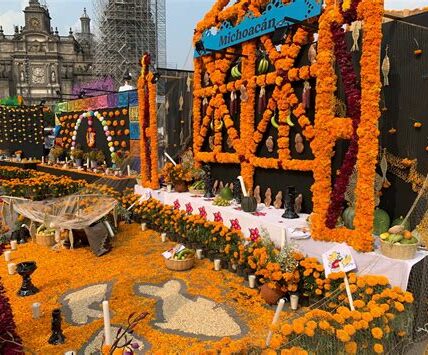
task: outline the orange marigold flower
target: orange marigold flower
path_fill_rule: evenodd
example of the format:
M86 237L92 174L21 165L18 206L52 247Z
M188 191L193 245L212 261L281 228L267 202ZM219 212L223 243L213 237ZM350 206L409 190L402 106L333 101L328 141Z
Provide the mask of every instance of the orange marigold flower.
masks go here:
M345 331L341 329L339 329L336 331L336 335L339 340L343 342L347 342L350 341L350 337L348 333Z
M345 349L346 353L351 354L356 354L358 349L357 344L356 342L347 342L345 345Z
M319 328L323 330L327 330L331 327L330 326L329 322L328 322L324 320L323 320L319 322Z
M403 312L404 311L404 307L402 303L398 302L395 302L394 305L395 309L400 312Z
M382 329L378 328L380 327L376 327L371 330L371 331L373 338L377 339L381 339L383 337L383 333Z
M382 354L384 351L383 345L382 344L376 343L373 347L374 352L377 354Z

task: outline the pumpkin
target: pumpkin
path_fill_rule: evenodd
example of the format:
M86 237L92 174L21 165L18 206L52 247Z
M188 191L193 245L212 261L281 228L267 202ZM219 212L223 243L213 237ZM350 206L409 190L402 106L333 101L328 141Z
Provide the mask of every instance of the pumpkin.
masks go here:
M115 115L116 117L120 116L120 111L118 110L115 111Z
M122 141L121 144L122 148L126 148L127 145L125 141Z
M374 221L373 232L375 235L379 235L385 232L387 232L390 227L391 220L387 212L381 209L377 208L376 209L374 215Z
M355 211L354 207L350 206L343 211L342 217L345 227L349 229L354 229L353 221L355 216Z
M390 227L398 225L402 225L405 217L401 216L398 218L394 219ZM410 223L408 219L405 224L403 226L405 230L410 230Z
M257 208L257 202L255 198L256 197L243 197L241 201L241 207L244 212L250 212L248 213L255 212Z
M130 133L129 129L125 129L124 132L125 135L128 135Z
M105 117L109 114L108 113L104 111L102 114L103 117Z
M116 121L115 122L114 120L113 125L115 128L118 124L118 122Z
M127 109L123 109L122 112L123 115L127 115L128 111Z
M114 146L118 146L119 145L119 141L115 141L114 144Z
M108 112L110 113L108 114L111 119L114 115L114 112L110 111L112 112Z
M126 122L124 121L126 120L120 120L120 125L123 126L124 126Z

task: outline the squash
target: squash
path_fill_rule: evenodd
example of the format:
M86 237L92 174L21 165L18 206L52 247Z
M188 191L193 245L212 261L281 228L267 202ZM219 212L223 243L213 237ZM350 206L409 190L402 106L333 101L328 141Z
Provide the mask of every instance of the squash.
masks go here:
M391 222L390 218L387 212L381 209L377 208L376 209L374 215L374 217L373 234L378 235L383 234L381 233L387 232L390 226L390 222Z
M355 215L355 211L354 207L350 206L344 210L344 211L342 215L343 222L346 228L351 229L353 230L354 228L353 222Z
M256 197L243 197L241 201L241 207L244 212L250 212L248 213L255 212L257 208L257 202L255 198Z

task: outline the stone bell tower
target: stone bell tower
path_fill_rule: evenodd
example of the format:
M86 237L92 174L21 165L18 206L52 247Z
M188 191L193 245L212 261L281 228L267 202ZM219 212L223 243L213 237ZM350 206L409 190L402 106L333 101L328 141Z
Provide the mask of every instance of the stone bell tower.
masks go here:
M26 7L24 11L25 17L25 25L24 30L29 31L47 33L51 33L51 18L48 9L40 5L39 0L29 0L29 6Z

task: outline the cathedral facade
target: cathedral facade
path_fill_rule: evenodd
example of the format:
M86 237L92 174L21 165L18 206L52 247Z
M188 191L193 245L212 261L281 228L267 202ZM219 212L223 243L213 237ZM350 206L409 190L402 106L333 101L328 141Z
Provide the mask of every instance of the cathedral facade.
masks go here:
M48 104L52 104L60 99L71 99L72 86L87 81L92 77L93 51L93 35L90 28L90 19L85 10L80 19L81 23L81 32L74 35L71 29L67 37L59 35L58 30L51 27L51 19L48 8L39 4L39 0L29 0L29 5L24 9L25 23L23 27L16 26L13 35L6 35L0 25L0 98L18 95L23 96L25 104L30 105L38 104L44 100Z

